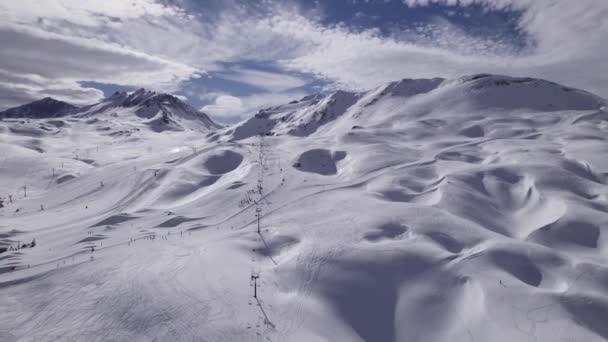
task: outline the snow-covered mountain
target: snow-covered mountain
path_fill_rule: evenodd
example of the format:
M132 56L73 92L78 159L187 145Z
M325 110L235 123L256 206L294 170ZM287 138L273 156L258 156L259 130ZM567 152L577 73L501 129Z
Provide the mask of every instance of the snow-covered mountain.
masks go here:
M46 98L0 112L0 118L29 118L34 119L57 118L67 116L75 118L86 118L106 121L110 120L117 121L121 124L129 123L147 127L152 130L158 132L169 130L178 131L192 129L206 131L212 131L222 127L210 119L208 115L190 106L173 95L146 90L142 88L133 92L118 92L98 103L81 107L76 107L64 102L50 98Z
M366 92L339 92L312 96L264 110L235 125L217 129L171 97L144 91L120 93L65 118L0 121L0 252L0 308L0 337L1 341L101 340L242 341L606 341L608 336L608 122L605 100L589 93L542 80L492 75L476 75L453 80L433 79L396 81Z
M72 105L65 102L54 99L50 97L47 97L40 100L36 101L16 107L8 109L0 113L0 118L51 118L64 116L77 112L78 107Z
M146 90L142 88L136 91L130 93L124 92L117 92L103 101L99 103L83 108L78 114L79 117L85 117L98 116L101 114L111 115L115 117L134 116L139 119L148 126L155 131L172 130L181 130L191 128L196 128L206 130L212 130L222 127L210 119L205 113L199 111L185 103L173 95Z
M589 110L600 108L605 103L603 99L584 91L567 87L545 80L529 78L517 78L498 75L480 74L453 80L436 79L406 79L384 85L370 91L357 93L341 91L326 95L308 96L300 100L284 105L261 110L249 119L233 127L227 127L223 133L229 135L232 139L239 140L259 134L285 134L295 136L307 136L316 132L323 126L326 131L333 127L341 127L342 132L355 128L382 126L395 126L425 117L432 117L434 112L443 113L448 110L462 116L459 121L463 121L479 111L498 113L516 111L538 111Z

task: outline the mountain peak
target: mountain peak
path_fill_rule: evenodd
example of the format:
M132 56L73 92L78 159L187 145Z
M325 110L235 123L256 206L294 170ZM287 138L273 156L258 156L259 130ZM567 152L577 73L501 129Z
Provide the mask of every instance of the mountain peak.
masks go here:
M397 81L388 83L384 88L380 94L381 95L388 95L393 96L408 97L429 92L436 88L446 80L442 78L433 78L431 79L404 79Z
M156 91L147 90L144 88L139 88L139 89L131 93L130 92L130 96L136 97L145 96L152 96L158 93L154 92Z
M45 98L0 112L0 118L51 118L63 116L73 113L79 108L63 101L58 100L51 97L45 97Z
M601 98L588 92L543 79L528 77L516 77L484 73L459 78L448 83L459 88L464 92L468 101L478 107L489 107L507 109L530 109L547 111L570 110L589 110L598 109L605 101Z
M205 114L192 107L175 96L167 93L160 93L142 88L129 92L116 92L99 103L88 107L79 114L85 116L96 115L106 113L110 113L114 115L119 111L128 116L133 115L141 120L154 131L175 130L182 130L189 127L193 127L205 129L216 129L222 127L214 122Z

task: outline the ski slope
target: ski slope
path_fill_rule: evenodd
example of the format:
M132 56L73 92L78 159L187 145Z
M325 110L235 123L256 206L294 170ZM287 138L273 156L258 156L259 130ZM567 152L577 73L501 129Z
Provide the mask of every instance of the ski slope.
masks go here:
M608 116L603 98L543 80L479 74L459 79L402 80L365 92L315 95L262 111L239 124L223 127L187 116L171 115L173 123L149 124L161 114L141 115L146 93L121 95L64 117L45 119L5 119L0 122L0 193L6 204L0 211L0 247L36 241L36 247L1 252L0 256L0 341L588 341L608 340L608 158ZM124 97L145 97L125 106ZM252 275L259 275L255 299ZM176 113L168 102L164 111Z

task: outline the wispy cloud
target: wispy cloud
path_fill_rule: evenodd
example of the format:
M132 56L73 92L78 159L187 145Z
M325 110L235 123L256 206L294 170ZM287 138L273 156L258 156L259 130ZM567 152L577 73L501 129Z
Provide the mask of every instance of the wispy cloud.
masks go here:
M318 9L308 11L280 2L262 1L258 6L234 0L229 3L217 2L212 13L198 3L185 0L168 4L153 0L38 1L24 0L0 3L0 39L5 43L0 52L0 106L6 106L55 93L64 99L80 103L100 98L99 90L80 85L79 81L94 81L139 87L143 86L175 93L190 83L205 84L199 91L188 89L188 99L204 98L212 101L207 110L223 115L240 115L265 103L287 100L306 86L310 75L334 87L369 88L384 82L407 77L451 77L480 72L489 72L542 77L608 95L608 80L603 73L608 55L605 39L608 35L608 2L589 0L403 0L403 10L437 4L465 12L470 5L482 6L488 11L518 11L516 27L528 41L525 49L512 46L512 42L491 36L473 35L453 24L451 17L439 17L410 29L396 30L388 35L373 27L353 28L344 23L329 25L322 20L327 14ZM215 79L199 76L204 73L244 84L256 89L248 94L238 94L238 101L228 97L237 94L229 89L214 89L206 86ZM262 70L238 64L244 60L262 63L271 67Z
M605 69L608 58L608 46L603 42L608 33L608 2L586 0L578 1L532 0L500 0L416 1L407 2L420 6L427 5L432 2L460 6L476 3L486 4L489 9L502 9L517 8L522 14L518 26L532 40L525 51L510 50L503 42L471 36L466 33L445 29L436 23L429 23L422 31L431 31L433 39L424 40L424 35L409 40L383 36L373 29L362 31L339 25L329 28L301 16L278 16L271 19L273 29L288 37L292 41L300 41L309 47L303 54L282 61L282 65L287 69L309 72L347 87L365 88L401 77L429 77L434 76L451 77L480 72L490 72L541 77L594 91L605 97L608 93L608 79L597 71Z
M64 95L59 97L76 103L86 100L91 101L100 97L102 93L94 89L82 87L78 82L89 80L121 84L130 84L132 79L136 79L139 85L172 88L175 79L186 78L196 70L187 65L174 62L117 45L93 39L88 39L62 35L20 25L8 25L0 24L0 41L11 42L0 50L0 70L6 76L0 82L6 89L0 97L3 104L12 104L10 99L30 96L35 98L54 93ZM91 95L87 100L82 95Z
M257 88L275 92L279 92L304 86L307 82L303 79L289 74L248 69L237 67L235 67L226 72L219 74L221 78L247 84Z
M180 80L185 80L198 71L196 67L156 54L151 54L137 48L108 39L100 28L120 26L122 21L146 18L178 15L180 11L148 0L122 1L93 1L89 2L67 1L49 1L39 2L26 0L0 4L0 41L5 42L0 50L0 70L4 76L0 81L0 85L4 90L0 96L0 106L6 107L22 103L26 98L30 100L50 95L76 104L89 103L102 97L102 92L94 88L81 86L80 81L91 81L130 85L144 86L175 91Z

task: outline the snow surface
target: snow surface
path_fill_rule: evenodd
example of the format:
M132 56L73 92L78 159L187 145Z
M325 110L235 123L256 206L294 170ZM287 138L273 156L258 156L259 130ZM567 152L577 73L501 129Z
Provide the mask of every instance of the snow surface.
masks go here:
M403 80L366 92L309 96L296 102L264 110L235 126L202 125L186 115L171 115L171 123L149 124L161 114L144 110L165 103L144 92L117 95L76 115L61 118L6 120L0 122L0 191L5 207L0 209L0 248L36 240L35 247L0 253L0 341L574 341L603 341L608 339L608 117L604 100L588 93L541 80L488 75L477 75L457 80ZM257 275L257 299L253 298L253 275Z

